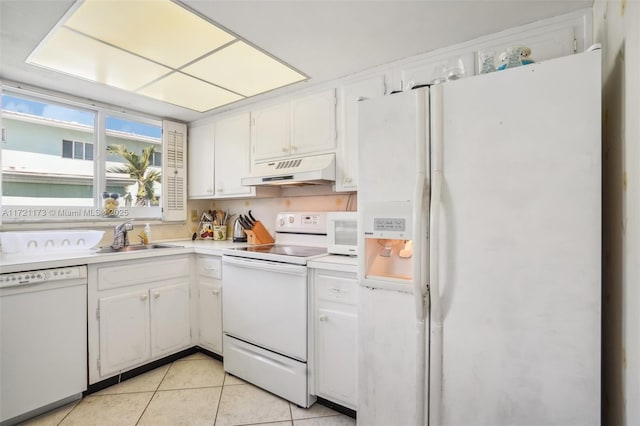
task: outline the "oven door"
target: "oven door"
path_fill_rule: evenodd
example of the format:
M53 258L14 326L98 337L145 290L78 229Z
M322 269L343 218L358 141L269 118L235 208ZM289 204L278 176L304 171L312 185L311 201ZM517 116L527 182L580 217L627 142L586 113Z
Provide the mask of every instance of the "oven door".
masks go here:
M305 362L307 357L307 270L305 266L227 256L223 256L224 295L223 300L223 329L225 334L286 356Z

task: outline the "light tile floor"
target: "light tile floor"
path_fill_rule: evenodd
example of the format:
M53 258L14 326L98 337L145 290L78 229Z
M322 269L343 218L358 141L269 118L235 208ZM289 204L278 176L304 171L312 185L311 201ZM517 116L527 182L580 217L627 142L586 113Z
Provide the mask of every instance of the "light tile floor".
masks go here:
M29 426L125 426L196 425L237 426L241 425L280 426L351 426L356 424L355 420L316 403L310 409L302 409L291 403L224 372L221 362L201 353L196 353L85 397L81 400L42 415L24 423Z

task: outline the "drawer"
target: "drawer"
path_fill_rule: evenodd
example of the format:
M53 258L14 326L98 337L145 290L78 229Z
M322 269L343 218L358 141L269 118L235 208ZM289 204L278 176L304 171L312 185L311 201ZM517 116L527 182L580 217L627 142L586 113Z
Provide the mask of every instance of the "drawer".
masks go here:
M353 305L357 305L357 280L355 274L351 273L332 271L316 270L315 275L315 290L317 299Z
M222 267L221 256L198 256L198 273L203 276L218 279L222 279Z
M151 261L132 261L116 266L103 266L99 267L97 272L98 278L98 290L102 291L127 286L148 283L154 283L160 281L183 277L189 278L189 258L185 256L178 258L172 258L166 255L161 261L157 260Z
M224 335L224 370L229 373L290 401L301 407L308 407L311 403L307 383L307 364L300 362L226 335Z

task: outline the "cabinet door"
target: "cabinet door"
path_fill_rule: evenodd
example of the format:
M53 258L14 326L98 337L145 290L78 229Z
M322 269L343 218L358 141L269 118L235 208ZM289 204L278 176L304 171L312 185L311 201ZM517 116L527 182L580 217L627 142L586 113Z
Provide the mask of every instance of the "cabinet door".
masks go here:
M386 77L384 74L372 77L343 86L341 90L342 94L342 131L338 143L336 191L356 191L358 182L357 180L358 172L357 164L358 160L357 156L358 148L358 118L357 113L359 100L383 96L386 90Z
M292 123L291 150L291 155L296 155L331 150L335 149L336 137L336 96L335 89L329 90L295 99L291 101Z
M317 395L342 404L355 409L357 400L356 385L357 351L356 343L357 339L357 318L355 314L320 307L317 311L318 315L316 319L316 338L317 366L316 387Z
M199 313L200 345L207 349L222 355L222 285L221 281L200 277L199 294Z
M250 145L251 141L250 122L250 114L246 112L216 121L215 128L214 168L215 172L215 198L244 195L252 195L256 191L251 187L241 186L241 178L248 176L250 172Z
M207 123L189 127L188 152L188 198L211 198L214 194L214 132L213 121Z
M99 299L99 351L100 355L99 362L99 373L103 377L142 363L149 359L150 355L149 322L149 303L148 290L145 289Z
M273 105L269 107L251 112L251 143L253 151L253 158L254 162L260 162L268 159L285 157L290 155L290 105L288 101L287 103Z
M190 343L190 299L188 282L153 288L150 291L151 355L155 358L188 347Z

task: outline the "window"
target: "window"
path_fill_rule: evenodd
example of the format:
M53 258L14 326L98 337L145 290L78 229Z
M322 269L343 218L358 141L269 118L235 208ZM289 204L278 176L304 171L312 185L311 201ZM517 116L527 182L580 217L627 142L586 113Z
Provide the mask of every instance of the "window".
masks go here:
M161 167L162 165L162 153L160 152L154 152L153 154L153 158L152 165L157 167Z
M2 219L6 222L50 219L97 220L104 218L161 218L160 202L162 195L161 175L162 137L162 121L60 101L16 90L2 92L2 124L6 131L6 141L2 145ZM106 205L113 206L116 199L117 209L104 210ZM109 201L102 197L104 193L109 194ZM103 152L96 157L95 152Z
M71 158L89 160L93 160L93 144L74 141L68 140L62 140L62 157L67 158Z

